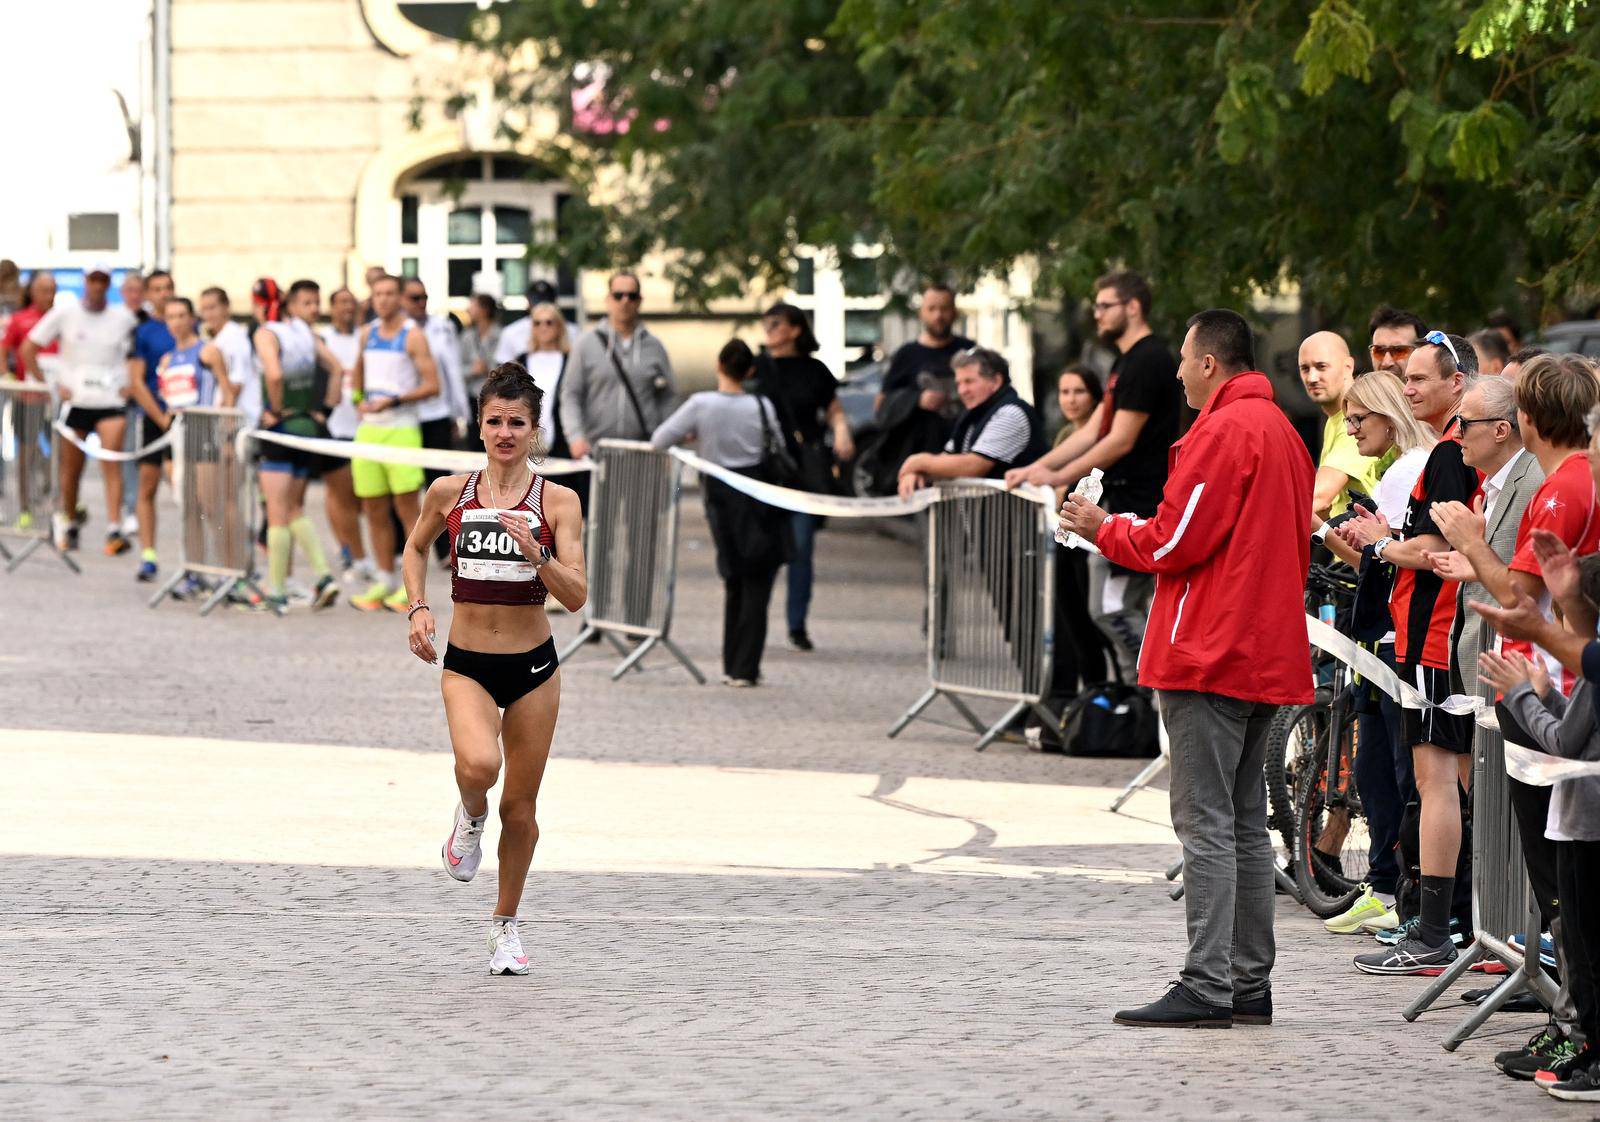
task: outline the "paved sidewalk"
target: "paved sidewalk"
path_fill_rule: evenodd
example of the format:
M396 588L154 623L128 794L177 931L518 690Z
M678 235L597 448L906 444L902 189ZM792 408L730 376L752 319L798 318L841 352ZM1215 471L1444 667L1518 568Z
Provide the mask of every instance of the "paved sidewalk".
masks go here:
M1362 941L1328 937L1304 910L1279 908L1278 1026L1207 1033L1145 1033L1112 1027L1109 1011L1154 996L1173 975L1183 946L1182 906L1168 900L1158 872L1175 854L1160 790L1138 795L1121 817L1103 810L1137 763L1044 758L1008 744L974 755L968 733L918 723L894 742L883 731L923 687L916 553L851 527L821 538L814 656L772 647L761 691L696 687L664 657L623 684L606 680L612 660L589 647L564 668L564 711L541 813L544 832L523 914L533 977L489 979L481 939L493 895L492 854L472 885L452 883L436 865L454 797L435 672L408 660L399 617L219 614L202 622L182 603L146 610L126 560L87 555L82 579L37 560L0 582L0 760L0 1042L0 1118L426 1118L514 1113L557 1118L1341 1118L1424 1118L1585 1116L1492 1072L1487 1055L1528 1035L1532 1017L1496 1017L1494 1032L1448 1055L1436 1045L1459 1015L1452 1007L1408 1026L1397 1013L1422 980L1359 977L1347 965ZM718 595L700 520L689 516L676 634L708 673L717 667Z

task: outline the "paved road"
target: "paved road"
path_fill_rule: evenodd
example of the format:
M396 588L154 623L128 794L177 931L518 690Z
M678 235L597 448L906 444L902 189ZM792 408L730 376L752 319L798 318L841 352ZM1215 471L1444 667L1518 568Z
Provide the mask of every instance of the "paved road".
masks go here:
M226 611L202 622L183 604L144 609L126 560L88 556L81 579L38 559L0 582L0 760L0 1042L0 1118L416 1118L513 1112L562 1118L1131 1118L1550 1117L1558 1103L1493 1074L1486 1056L1531 1032L1530 1017L1497 1017L1494 1034L1449 1055L1438 1048L1454 1010L1406 1026L1396 1013L1418 983L1354 975L1347 961L1357 948L1286 904L1279 910L1278 1026L1218 1033L1147 1034L1111 1027L1108 1011L1152 997L1175 972L1184 932L1158 871L1175 855L1161 791L1139 795L1121 817L1102 809L1135 764L1040 757L1006 744L975 756L967 734L923 723L891 742L883 731L922 688L917 557L911 549L851 527L823 536L813 656L773 648L759 692L695 686L665 658L621 685L606 680L610 661L590 647L564 668L564 711L542 811L544 833L523 916L537 970L529 979L488 979L480 946L493 876L457 886L435 864L454 798L434 672L407 660L400 620L337 610L282 619ZM718 598L702 526L688 519L677 634L708 672L717 665Z

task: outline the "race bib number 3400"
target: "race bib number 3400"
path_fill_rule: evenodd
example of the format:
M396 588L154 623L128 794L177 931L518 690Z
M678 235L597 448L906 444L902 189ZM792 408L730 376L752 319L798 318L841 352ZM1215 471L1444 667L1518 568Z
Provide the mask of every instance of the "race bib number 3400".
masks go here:
M456 539L457 575L464 579L495 581L532 582L536 576L535 566L524 557L511 535L500 522L500 514L506 513L525 518L536 539L540 524L538 519L531 511L521 510L507 512L491 509L462 511L460 531Z

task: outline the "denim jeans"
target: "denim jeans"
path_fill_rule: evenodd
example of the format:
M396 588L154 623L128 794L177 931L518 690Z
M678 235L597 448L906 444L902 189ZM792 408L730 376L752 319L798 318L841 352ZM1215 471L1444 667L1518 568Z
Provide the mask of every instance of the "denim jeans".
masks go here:
M813 558L816 533L821 520L818 516L797 512L790 514L794 554L788 564L787 583L787 624L790 632L805 631L812 594L814 578Z
M1231 1008L1235 997L1255 997L1268 988L1275 956L1273 851L1267 828L1267 797L1263 770L1268 730L1277 706L1200 692L1159 691L1160 712L1169 736L1171 755L1170 807L1173 825L1183 847L1185 904L1189 950L1179 979L1202 1001Z

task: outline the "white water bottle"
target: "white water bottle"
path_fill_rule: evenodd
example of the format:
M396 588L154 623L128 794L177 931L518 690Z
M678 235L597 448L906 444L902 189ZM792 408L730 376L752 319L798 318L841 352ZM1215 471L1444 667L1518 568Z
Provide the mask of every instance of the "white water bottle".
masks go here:
M1071 495L1087 500L1090 504L1098 504L1103 494L1103 469L1095 468L1086 476L1081 478L1072 490ZM1090 548L1090 543L1074 532L1067 531L1058 525L1054 536L1056 541L1064 547L1078 549Z

